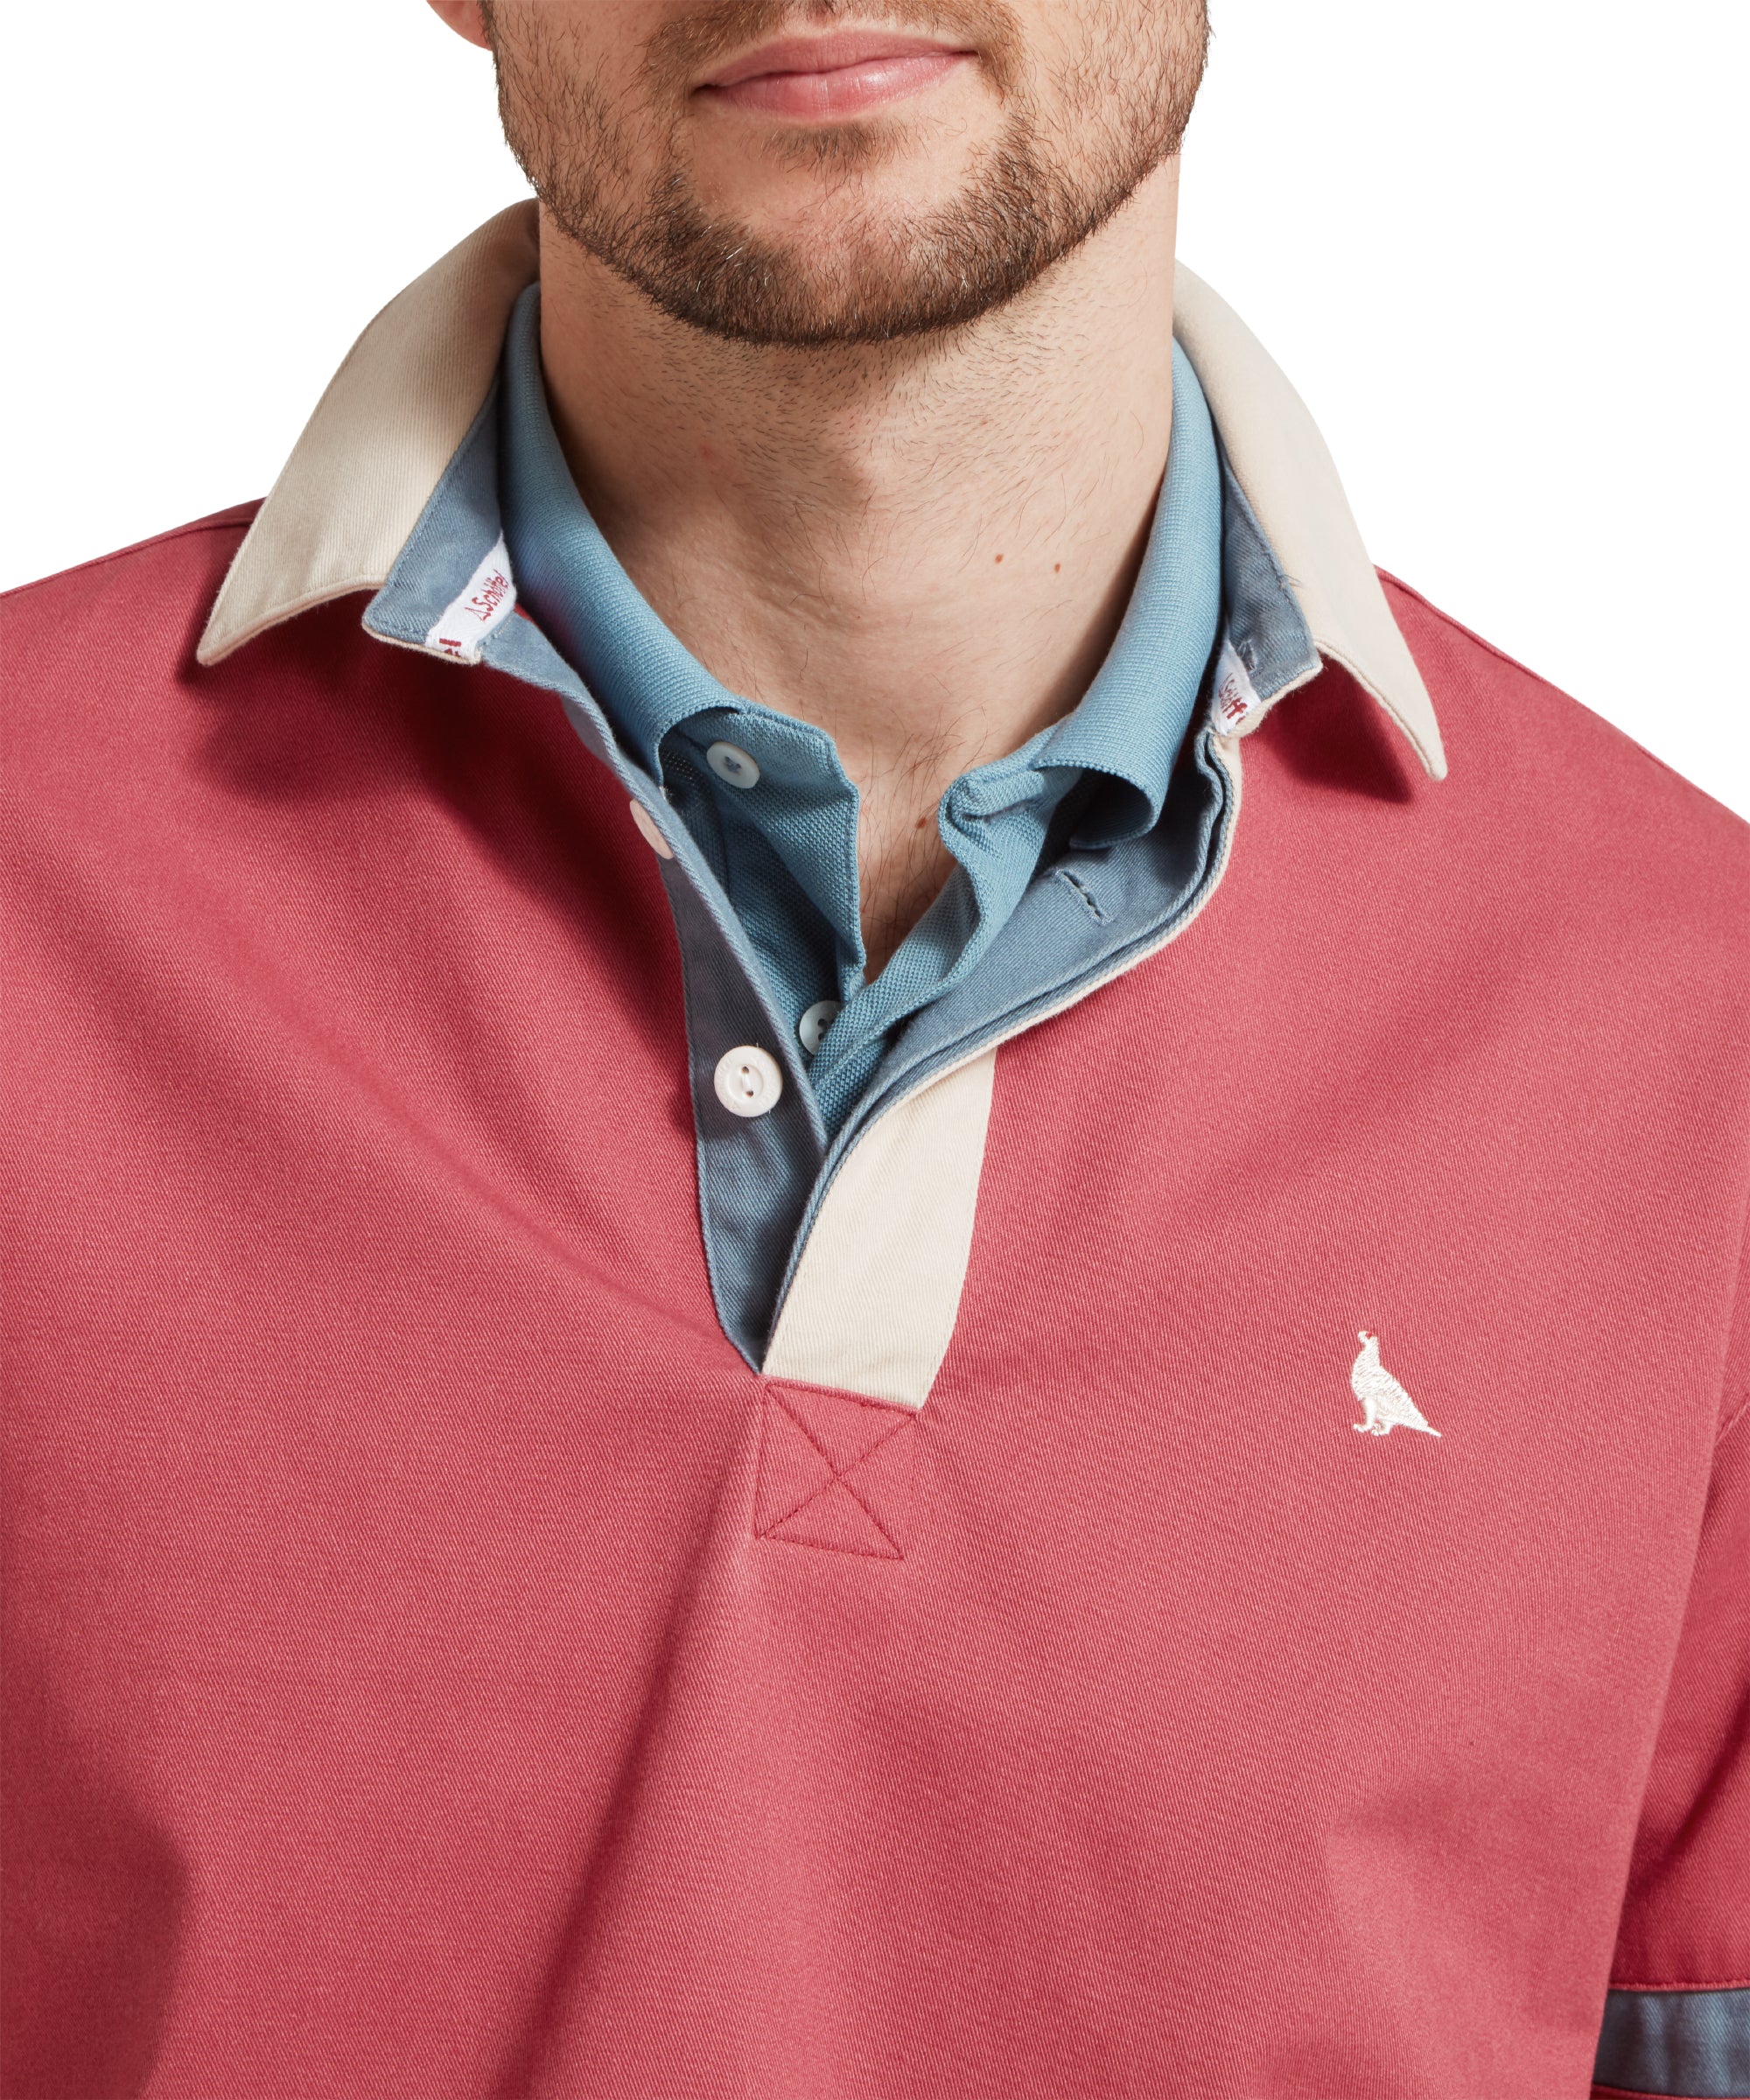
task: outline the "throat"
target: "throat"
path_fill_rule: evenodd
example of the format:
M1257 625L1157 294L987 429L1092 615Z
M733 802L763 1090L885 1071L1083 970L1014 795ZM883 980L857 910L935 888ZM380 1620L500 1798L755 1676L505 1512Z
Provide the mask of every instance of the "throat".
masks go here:
M872 984L944 887L956 864L943 844L935 821L935 806L944 782L934 784L934 793L900 796L865 794L859 815L858 844L861 927L865 954L864 977Z

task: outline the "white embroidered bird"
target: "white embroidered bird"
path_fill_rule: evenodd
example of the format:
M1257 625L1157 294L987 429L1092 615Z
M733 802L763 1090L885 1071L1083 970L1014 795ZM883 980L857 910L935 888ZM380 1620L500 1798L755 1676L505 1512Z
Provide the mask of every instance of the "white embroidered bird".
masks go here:
M1438 1438L1441 1432L1432 1428L1404 1387L1381 1362L1379 1336L1362 1329L1358 1335L1362 1346L1351 1371L1352 1391L1365 1410L1365 1421L1351 1425L1360 1432L1387 1436L1394 1426L1406 1426Z

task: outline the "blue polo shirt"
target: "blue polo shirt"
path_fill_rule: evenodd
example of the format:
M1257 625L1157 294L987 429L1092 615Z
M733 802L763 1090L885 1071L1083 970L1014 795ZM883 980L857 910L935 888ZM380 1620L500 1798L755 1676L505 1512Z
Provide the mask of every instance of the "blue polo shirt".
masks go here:
M860 924L857 843L859 797L827 732L724 688L662 624L615 557L573 483L548 410L539 355L540 291L534 284L519 298L506 340L499 397L499 486L504 536L522 602L598 701L625 753L658 784L719 882L766 977L774 1005L794 1030L827 1132L838 1132L900 1026L969 978L996 948L1050 846L1110 849L1154 829L1215 647L1222 604L1222 481L1210 415L1190 363L1175 344L1171 452L1138 583L1114 644L1079 706L1009 754L960 775L940 798L937 828L956 866L943 889L877 977L869 980Z

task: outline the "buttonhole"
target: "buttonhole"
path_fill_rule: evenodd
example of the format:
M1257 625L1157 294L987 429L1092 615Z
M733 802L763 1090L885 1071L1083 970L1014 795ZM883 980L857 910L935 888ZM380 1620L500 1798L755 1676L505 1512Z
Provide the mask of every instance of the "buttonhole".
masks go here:
M1060 866L1053 872L1072 892L1096 922L1102 925L1108 923L1106 914L1090 890L1068 868Z

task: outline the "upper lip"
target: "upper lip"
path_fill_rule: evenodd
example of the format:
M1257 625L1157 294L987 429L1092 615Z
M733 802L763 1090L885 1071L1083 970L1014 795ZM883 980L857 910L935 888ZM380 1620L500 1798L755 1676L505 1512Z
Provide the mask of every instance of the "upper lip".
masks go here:
M814 35L794 34L775 38L732 60L713 72L701 85L710 88L729 88L751 79L774 74L825 72L882 60L933 52L954 54L964 48L939 38L897 32L847 31Z

